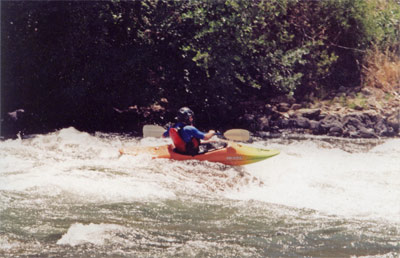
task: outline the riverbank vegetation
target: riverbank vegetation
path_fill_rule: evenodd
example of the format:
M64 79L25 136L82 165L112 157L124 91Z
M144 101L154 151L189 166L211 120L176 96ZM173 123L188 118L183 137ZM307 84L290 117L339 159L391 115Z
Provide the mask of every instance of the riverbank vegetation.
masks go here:
M379 101L391 102L397 97L400 89L400 4L393 0L336 0L316 1L266 0L186 1L145 0L141 1L4 1L1 6L2 32L2 117L15 110L23 108L26 119L18 128L5 126L3 132L23 129L30 133L71 126L86 130L130 131L139 129L145 123L165 123L174 119L176 108L186 105L196 111L198 123L205 127L221 128L238 125L237 118L245 114L256 102L262 107L284 97L296 103L316 103L332 101L338 92L355 92L351 101L346 94L337 100L354 109L365 108L366 104L360 92L362 88L377 89L384 95Z

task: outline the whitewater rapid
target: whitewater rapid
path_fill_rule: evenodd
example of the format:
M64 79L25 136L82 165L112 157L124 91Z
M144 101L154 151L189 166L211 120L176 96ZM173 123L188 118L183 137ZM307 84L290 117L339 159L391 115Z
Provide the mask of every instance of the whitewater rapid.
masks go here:
M355 150L351 153L330 145L321 148L318 143L308 141L296 142L289 145L273 144L267 146L280 149L282 154L275 158L264 162L249 165L245 168L252 174L264 182L262 187L248 187L227 196L244 200L251 199L290 206L292 207L313 209L336 215L373 219L382 219L396 222L400 222L400 139L388 140L381 144L366 151ZM256 142L258 146L266 146L268 142Z
M318 210L332 214L386 219L400 222L400 139L388 140L366 151L355 150L351 153L326 143L323 147L312 141L300 141L286 145L264 141L255 141L254 146L281 150L281 154L276 157L240 168L194 161L182 162L163 160L153 160L149 157L120 156L118 151L122 146L139 145L160 145L170 142L166 139L141 139L96 136L68 128L52 134L36 136L30 139L7 140L1 143L1 156L0 165L3 175L0 184L0 190L25 192L55 196L65 194L91 201L130 201L138 199L165 198L172 198L180 192L216 195L222 197L244 200L255 200L302 208L308 208Z
M24 139L5 140L0 142L0 216L5 223L1 226L0 253L6 256L44 254L38 251L46 242L52 252L66 252L69 247L87 245L106 246L111 242L132 250L121 255L136 254L155 255L159 254L137 248L145 243L149 245L168 245L171 256L178 253L186 255L206 247L210 255L221 248L228 254L234 249L238 255L266 255L272 250L261 247L250 247L239 239L246 239L255 229L249 224L243 225L243 234L231 244L222 247L204 239L213 238L213 233L197 233L198 237L188 235L187 240L164 233L163 237L155 229L137 228L135 223L161 223L164 232L169 232L183 223L190 228L192 223L200 225L211 216L224 218L220 222L233 230L238 227L229 223L233 211L241 222L243 219L259 221L255 214L266 221L283 217L290 221L292 216L301 217L310 232L324 224L346 221L344 228L350 228L342 234L354 236L364 223L375 225L379 228L389 228L395 233L378 248L371 246L379 253L395 254L400 247L397 241L400 237L400 139L390 139L360 142L336 138L314 138L299 140L255 140L251 145L264 148L280 149L281 154L270 159L241 167L233 167L215 163L192 161L155 160L147 156L120 155L118 151L121 147L160 145L169 143L169 139L135 138L121 135L100 133L89 134L70 127L49 134L37 135ZM297 248L306 248L303 237L295 236ZM278 228L284 236L292 234L293 228L285 232L285 225ZM289 250L291 255L296 254L296 248ZM29 251L20 252L26 244ZM141 241L137 240L137 235L142 235ZM187 216L192 218L190 223L186 220ZM93 253L101 252L94 247ZM160 221L160 216L169 218ZM172 223L176 227L168 229Z

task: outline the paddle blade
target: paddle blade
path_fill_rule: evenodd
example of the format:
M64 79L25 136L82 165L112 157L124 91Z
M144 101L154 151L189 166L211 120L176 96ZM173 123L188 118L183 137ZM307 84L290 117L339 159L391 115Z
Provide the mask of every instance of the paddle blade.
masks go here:
M165 131L166 130L162 127L157 125L145 125L143 128L143 137L154 137L158 138L162 137L162 135Z
M239 141L248 141L250 138L250 133L248 130L240 129L232 129L230 130L229 130L224 133L224 137L230 140Z

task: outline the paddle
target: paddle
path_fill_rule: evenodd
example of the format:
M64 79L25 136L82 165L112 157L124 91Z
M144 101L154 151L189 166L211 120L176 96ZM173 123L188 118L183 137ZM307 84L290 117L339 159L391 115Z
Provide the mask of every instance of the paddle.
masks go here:
M144 125L143 130L143 137L153 137L157 138L162 137L162 134L166 131L163 127L156 125Z
M230 140L239 141L248 141L250 138L250 133L248 130L242 129L230 129L223 134L224 137ZM145 125L143 128L143 137L154 137L158 138L163 136L162 135L165 131L166 130L162 127L157 125ZM221 133L217 133L216 135L222 135Z
M228 140L241 141L248 141L250 138L250 133L248 130L242 129L230 129L223 134L225 138L230 139Z

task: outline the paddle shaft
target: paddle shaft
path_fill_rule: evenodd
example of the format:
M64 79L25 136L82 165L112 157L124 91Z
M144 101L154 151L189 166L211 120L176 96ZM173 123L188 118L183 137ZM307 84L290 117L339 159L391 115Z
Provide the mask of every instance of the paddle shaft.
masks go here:
M248 141L250 138L250 133L248 130L242 129L231 129L227 131L222 135L229 140L240 141ZM154 137L158 138L162 136L165 131L166 130L162 127L157 125L145 125L143 128L143 136L146 137ZM217 135L221 135L223 134L219 132L215 134Z

